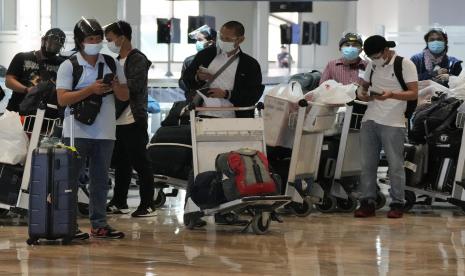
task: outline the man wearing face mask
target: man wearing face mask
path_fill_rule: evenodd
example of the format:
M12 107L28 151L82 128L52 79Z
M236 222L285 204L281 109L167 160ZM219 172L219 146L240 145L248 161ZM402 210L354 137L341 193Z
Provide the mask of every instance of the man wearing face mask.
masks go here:
M417 69L419 80L432 80L442 85L448 86L449 75L458 76L462 70L461 63L463 62L456 58L447 55L448 47L448 36L442 29L431 29L425 34L424 39L426 43L425 49L421 52L411 57L411 59L414 63Z
M362 51L363 42L359 34L351 33L347 33L339 40L339 49L342 57L338 59L330 61L325 68L320 79L320 84L327 80L334 80L345 85L353 83L360 83L360 72L364 73L367 63L366 61L362 60L359 56Z
M57 94L59 106L66 106L63 128L63 135L68 141L70 136L70 106L84 100L88 97L100 94L102 102L100 109L93 123L89 124L82 123L75 119L74 123L75 145L82 161L80 165L81 175L87 159L89 162L89 175L90 179L89 190L89 216L91 224L91 234L94 238L105 239L119 239L124 237L124 233L116 230L108 225L106 215L106 204L108 188L108 175L114 143L116 126L115 111L115 98L126 102L129 97L124 74L120 65L112 58L108 56L104 57L100 52L102 48L103 31L99 23L94 19L87 19L83 18L76 23L74 30L74 38L75 46L78 51L75 56L62 63L57 74ZM112 72L112 66L114 66L117 77L109 84L103 82L101 77ZM82 239L89 239L89 234L78 231L75 238ZM82 70L81 76L75 79L74 71L79 66Z
M131 42L132 30L130 24L124 21L118 21L109 25L105 29L105 35L108 42L108 48L118 55L117 59L122 67L123 66L129 92L129 101L123 102L117 101L116 141L113 156L113 162L115 170L115 182L113 199L107 204L107 213L123 214L128 212L127 198L133 167L138 174L140 182L140 204L136 211L132 213L132 217L146 217L155 215L155 209L153 205L154 189L154 183L150 161L147 154L146 147L148 143L147 124L147 105L148 93L147 89L148 73L151 63L143 53L133 47Z
M28 52L24 52L16 54L10 64L5 77L5 85L13 91L12 95L6 108L7 110L12 111L19 112L19 105L23 100L26 94L41 81L46 81L50 80L55 82L58 69L64 58L57 56L57 55L63 47L66 37L63 31L57 28L54 28L47 31L41 39L41 49L39 50Z
M416 100L418 93L418 78L415 66L409 59L398 57L395 52L391 50L396 44L392 41L388 41L382 36L376 35L368 38L364 44L364 51L371 60L367 67L362 84L358 92L358 96L361 100L369 102L363 118L360 133L361 157L361 190L362 194L360 198L361 203L360 208L355 211L355 217L368 217L375 216L375 206L377 183L377 170L380 157L380 151L383 147L387 157L389 169L389 176L391 185L390 194L392 201L390 205L390 210L387 214L387 218L399 218L403 217L404 203L405 175L404 170L404 148L406 120L405 113L408 101ZM401 76L396 75L395 66L401 66Z
M262 95L264 88L262 84L262 77L259 63L252 57L242 52L240 45L244 40L245 29L241 23L236 21L230 21L222 25L216 46L209 47L202 51L198 52L191 64L186 69L181 79L192 89L198 89L208 82L209 90L205 93L210 97L221 99L230 104L237 107L253 106L259 100ZM243 111L232 113L226 113L221 116L226 117L253 117L255 111ZM223 67L223 71L213 80L213 75Z
M215 45L217 33L215 29L212 28L207 25L203 25L189 34L189 38L197 40L195 45L197 52L199 52L211 46ZM195 56L193 55L188 57L184 60L182 69L181 73L181 77L178 82L180 88L184 91L187 101L191 101L193 96L192 91L183 80L183 76L186 69L192 62Z

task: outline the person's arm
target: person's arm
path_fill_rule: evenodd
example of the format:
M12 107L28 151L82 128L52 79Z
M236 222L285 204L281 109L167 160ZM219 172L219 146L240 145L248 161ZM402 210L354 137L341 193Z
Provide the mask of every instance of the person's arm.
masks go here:
M7 70L5 80L5 86L10 89L18 93L27 93L31 90L25 85L24 85L18 81L18 78L22 75L23 71L24 63L24 55L23 53L19 53L14 56Z
M113 81L112 82L111 86L113 91L116 98L121 101L125 101L129 100L129 91L128 89L126 76L124 74L123 69L119 62L115 62L116 64L117 74L117 78Z
M126 62L128 62L126 71L127 86L129 89L129 98L136 98L139 94L144 92L147 86L148 71L148 67L147 62L144 56L139 54L135 54L128 58Z
M206 67L206 64L202 64L202 62L205 62L206 57L205 53L211 51L208 49L206 49L202 51L197 53L192 61L187 67L184 72L184 73L181 77L184 83L191 89L197 89L201 87L205 84L205 80L200 79L198 75L199 69L201 65ZM215 49L217 48L213 48L211 49Z
M234 89L230 93L230 99L231 103L235 106L251 106L256 104L261 97L263 93L264 89L262 82L262 77L261 70L260 66L256 60L250 57L250 64L246 64L247 66L245 73L246 78L244 81L243 91L235 91ZM236 75L235 84L238 80L238 76L242 75L242 72Z
M358 89L357 90L357 96L359 100L368 102L369 101L373 100L373 97L368 95L368 89L370 85L369 82L365 81L364 79L360 79L360 85Z

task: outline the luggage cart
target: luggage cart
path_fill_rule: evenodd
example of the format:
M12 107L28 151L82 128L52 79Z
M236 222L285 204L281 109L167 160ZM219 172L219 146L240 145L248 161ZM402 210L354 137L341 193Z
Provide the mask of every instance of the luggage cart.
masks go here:
M324 204L317 205L317 209L323 212L330 212L336 209L345 212L351 212L355 210L358 204L358 196L355 192L355 189L360 180L361 171L360 140L360 129L362 120L364 113L364 107L368 103L356 100L347 104L344 116L338 150L333 179L331 185L329 195L325 193L325 197L323 200ZM376 208L380 209L386 204L386 197L378 187L377 191ZM358 110L353 110L356 105Z
M294 140L285 194L292 197L292 201L286 206L291 208L296 215L303 217L307 216L311 213L313 204L325 204L324 199L324 189L316 182L319 167L322 145L323 144L324 132L332 127L336 118L337 110L341 105L328 105L300 100L297 113L291 113L289 120L290 128L295 130Z
M200 118L195 116L195 112L208 111L242 111L255 109L255 105L251 107L214 108L202 107L190 108L190 115L192 142L194 179L201 172L215 170L215 159L218 154L246 147L264 152L266 152L266 145L264 141L264 133L263 120L259 111L264 107L258 105L259 114L259 118ZM202 209L194 203L191 197L187 197L184 213L184 223L189 229L193 229L198 218L217 214L238 216L241 215L249 215L251 218L243 230L245 231L250 226L255 234L264 234L267 232L272 219L277 219L274 215L275 209L289 202L290 196L279 195L277 196L256 196L246 197L222 204L214 208L208 209Z
M26 159L24 166L20 189L18 195L17 201L15 205L11 205L0 203L0 209L10 210L21 215L27 214L29 202L29 190L31 167L31 160L33 151L39 144L41 138L46 137L51 137L56 127L58 127L61 123L59 118L54 119L45 117L45 112L47 108L56 109L59 107L49 104L41 103L35 115L25 116L23 127L25 132L30 136ZM84 211L84 209L88 209L89 200L87 191L86 191L81 188L78 191L78 202L80 211Z

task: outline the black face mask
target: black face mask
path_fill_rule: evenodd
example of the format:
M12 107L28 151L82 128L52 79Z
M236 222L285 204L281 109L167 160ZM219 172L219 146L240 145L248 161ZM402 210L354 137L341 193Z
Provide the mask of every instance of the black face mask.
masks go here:
M51 40L45 41L45 42L41 49L43 55L48 58L52 57L58 54L60 51L62 47L63 46L59 43L55 41L50 39Z
M50 57L56 56L57 52L55 52L47 51L45 46L41 47L41 52L43 56L47 58L52 58Z

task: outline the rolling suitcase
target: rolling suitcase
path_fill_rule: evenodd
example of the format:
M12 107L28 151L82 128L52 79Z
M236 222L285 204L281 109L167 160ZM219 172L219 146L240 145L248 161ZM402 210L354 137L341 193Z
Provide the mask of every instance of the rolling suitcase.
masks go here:
M79 158L74 148L74 116L71 114L71 148L54 146L48 147L39 147L35 149L32 156L29 198L28 223L29 238L27 241L28 245L37 244L39 239L55 240L61 239L63 244L70 243L77 231L77 202Z
M423 179L427 171L428 159L428 144L411 145L413 144L404 144L404 165L405 169L406 185L411 187L418 188L425 188L425 185Z
M23 167L18 165L0 164L0 203L10 206L15 206L20 190L23 172Z

